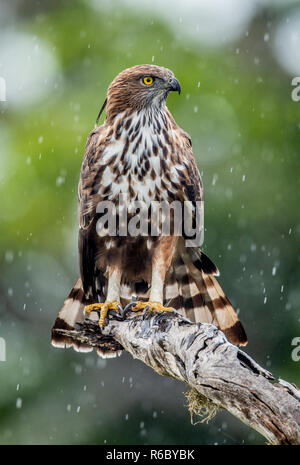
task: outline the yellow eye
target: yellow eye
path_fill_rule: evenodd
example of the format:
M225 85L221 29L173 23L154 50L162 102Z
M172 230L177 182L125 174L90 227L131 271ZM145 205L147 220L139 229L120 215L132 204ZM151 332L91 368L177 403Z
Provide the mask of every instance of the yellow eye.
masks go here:
M151 76L147 76L143 78L143 83L146 85L151 85L154 81L154 80Z

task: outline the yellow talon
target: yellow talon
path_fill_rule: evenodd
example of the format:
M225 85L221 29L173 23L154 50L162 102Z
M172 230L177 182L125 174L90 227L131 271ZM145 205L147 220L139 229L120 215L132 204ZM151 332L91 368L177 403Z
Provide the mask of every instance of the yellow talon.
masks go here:
M118 305L119 307L120 303L116 301L112 302L96 303L89 305L85 306L85 309L84 309L88 316L92 311L96 311L99 310L100 312L99 325L102 329L105 325L105 319L110 309L111 310L119 310Z
M147 307L149 307L148 311L165 311L172 312L174 309L171 307L164 307L161 303L157 302L146 302L138 301L134 307L132 307L132 311L139 311L143 310Z

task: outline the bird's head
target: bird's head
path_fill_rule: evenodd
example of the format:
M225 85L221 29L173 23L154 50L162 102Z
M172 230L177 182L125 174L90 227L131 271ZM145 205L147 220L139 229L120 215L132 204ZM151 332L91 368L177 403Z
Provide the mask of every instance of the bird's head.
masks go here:
M136 111L152 107L160 107L164 105L168 96L171 91L177 91L180 95L181 87L179 82L171 71L166 68L154 65L137 65L123 71L113 80L108 89L107 98L107 114L108 118L113 118L118 114L129 109Z

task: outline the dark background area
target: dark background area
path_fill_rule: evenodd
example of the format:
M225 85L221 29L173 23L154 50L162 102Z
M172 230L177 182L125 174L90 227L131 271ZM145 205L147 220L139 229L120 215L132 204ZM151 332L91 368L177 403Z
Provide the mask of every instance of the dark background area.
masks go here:
M154 63L172 69L182 86L182 96L170 95L168 105L178 123L191 135L195 156L203 178L205 193L205 225L204 250L217 264L221 273L220 282L239 314L249 337L247 353L278 377L300 385L299 363L292 360L292 338L300 336L299 323L299 272L300 103L291 99L291 79L300 74L300 1L176 1L171 2L105 1L30 1L0 1L0 75L6 79L6 102L0 102L0 335L6 342L6 362L0 362L0 444L265 444L264 438L223 411L207 424L191 425L184 395L187 386L158 375L126 354L115 360L101 360L95 353L83 354L50 347L50 331L58 311L78 275L77 252L77 186L86 138L93 126L111 80L123 69L140 63Z

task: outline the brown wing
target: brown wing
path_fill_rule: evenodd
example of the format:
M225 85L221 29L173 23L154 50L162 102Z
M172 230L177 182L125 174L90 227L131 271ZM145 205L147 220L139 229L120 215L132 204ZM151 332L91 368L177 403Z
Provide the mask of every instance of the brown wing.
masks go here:
M95 262L98 244L97 245L96 225L98 218L96 211L98 203L102 200L99 194L99 189L102 171L106 167L98 163L98 162L105 144L106 129L104 125L94 129L90 134L87 141L85 154L81 169L78 191L78 220L79 226L78 241L80 268L83 289L86 296L93 297L94 301L98 300L98 296L101 291L101 282L103 278L100 271L96 269Z

